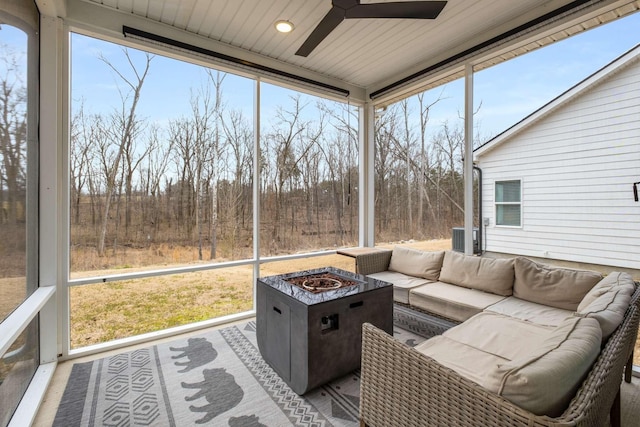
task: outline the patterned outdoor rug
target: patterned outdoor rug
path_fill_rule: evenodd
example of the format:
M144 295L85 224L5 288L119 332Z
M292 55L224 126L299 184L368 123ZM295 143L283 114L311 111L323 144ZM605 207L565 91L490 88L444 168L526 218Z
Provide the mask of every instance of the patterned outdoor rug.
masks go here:
M199 425L241 427L306 426L358 426L360 370L300 396L291 390L262 358L257 346L254 320L245 324L210 331L196 337L186 338L93 361L74 365L53 424L57 427L88 426L186 426ZM396 326L393 334L411 346L421 342L424 338Z

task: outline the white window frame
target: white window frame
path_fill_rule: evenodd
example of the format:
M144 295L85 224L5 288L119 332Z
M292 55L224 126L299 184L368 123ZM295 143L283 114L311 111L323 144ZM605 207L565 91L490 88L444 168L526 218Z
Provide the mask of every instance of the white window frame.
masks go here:
M523 228L523 178L507 178L507 179L494 180L494 187L493 192L494 200L494 204L495 226L502 228L516 228L520 229ZM520 184L520 202L498 202L496 199L496 192L498 184L513 181L518 181ZM498 206L506 206L508 205L515 205L520 206L520 212L519 225L514 225L498 224Z

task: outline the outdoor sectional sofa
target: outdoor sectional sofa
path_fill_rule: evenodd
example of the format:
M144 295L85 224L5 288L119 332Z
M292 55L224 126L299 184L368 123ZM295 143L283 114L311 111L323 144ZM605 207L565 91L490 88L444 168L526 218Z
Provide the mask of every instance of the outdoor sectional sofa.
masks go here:
M605 277L593 271L568 269L538 263L523 257L500 259L464 255L453 251L428 252L396 246L392 251L360 255L356 258L357 272L393 283L395 302L435 325L437 334L412 349L370 324L363 325L360 410L361 424L371 426L597 426L620 423L620 386L623 375L630 382L634 347L638 329L640 290L629 274L614 271Z

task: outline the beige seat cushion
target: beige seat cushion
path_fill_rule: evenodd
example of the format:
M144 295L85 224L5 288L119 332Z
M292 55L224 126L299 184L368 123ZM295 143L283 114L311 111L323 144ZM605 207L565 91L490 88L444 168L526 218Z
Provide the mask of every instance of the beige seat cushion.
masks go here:
M595 286L585 297L578 307L578 311L575 315L596 319L599 323L602 330L602 337L604 343L610 336L621 323L635 289L635 285L631 276L626 273L612 272Z
M442 269L440 273L439 281L492 293L499 295L508 296L512 295L512 291L514 280L514 274L513 259L497 259L469 256L453 251L446 251L443 262Z
M556 326L563 322L567 317L573 315L573 311L553 307L524 300L514 297L507 297L501 301L486 308L485 311L490 312L497 313L540 325L551 326Z
M445 251L425 251L399 246L394 246L389 265L388 270L405 274L411 276L419 277L434 281L438 280L444 256Z
M540 264L523 257L516 257L515 262L515 279L513 291L513 296L525 300L568 310L575 311L584 297L603 277L599 273L585 270L576 270Z
M387 282L393 284L393 289L394 301L406 304L409 304L409 290L413 288L421 286L431 282L423 278L419 278L396 272L387 271L367 275L369 277Z
M504 298L503 296L441 282L435 282L411 289L409 293L409 304L456 321L462 322L479 313L489 306L496 303Z
M439 363L455 371L464 377L480 385L484 382L484 375L488 372L494 369L496 365L507 362L507 360L443 336L435 336L417 345L414 349L434 359Z
M538 325L525 321L498 314L485 311L474 316L463 323L444 332L443 336L508 360L511 360L528 355L537 350L547 337L555 328L551 327Z
M549 335L536 351L529 355L497 365L485 378L484 387L502 396L517 405L538 415L560 416L566 408L600 352L601 336L600 327L596 319L573 317L568 318Z

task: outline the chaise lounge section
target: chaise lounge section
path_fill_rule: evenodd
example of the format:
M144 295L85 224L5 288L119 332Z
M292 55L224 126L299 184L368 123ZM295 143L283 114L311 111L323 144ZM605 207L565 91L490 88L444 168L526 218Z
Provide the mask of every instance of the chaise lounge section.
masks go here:
M363 338L360 417L362 423L370 426L443 425L541 426L606 425L610 412L612 425L619 425L619 389L623 374L630 381L633 350L638 329L638 286L627 273L614 272L604 277L596 272L555 267L537 263L526 258L494 259L463 255L452 251L426 252L397 246L393 251L364 255L357 262L359 272L393 283L395 302L431 319L446 320L434 323L445 326L433 337L412 349L366 323L363 328Z

